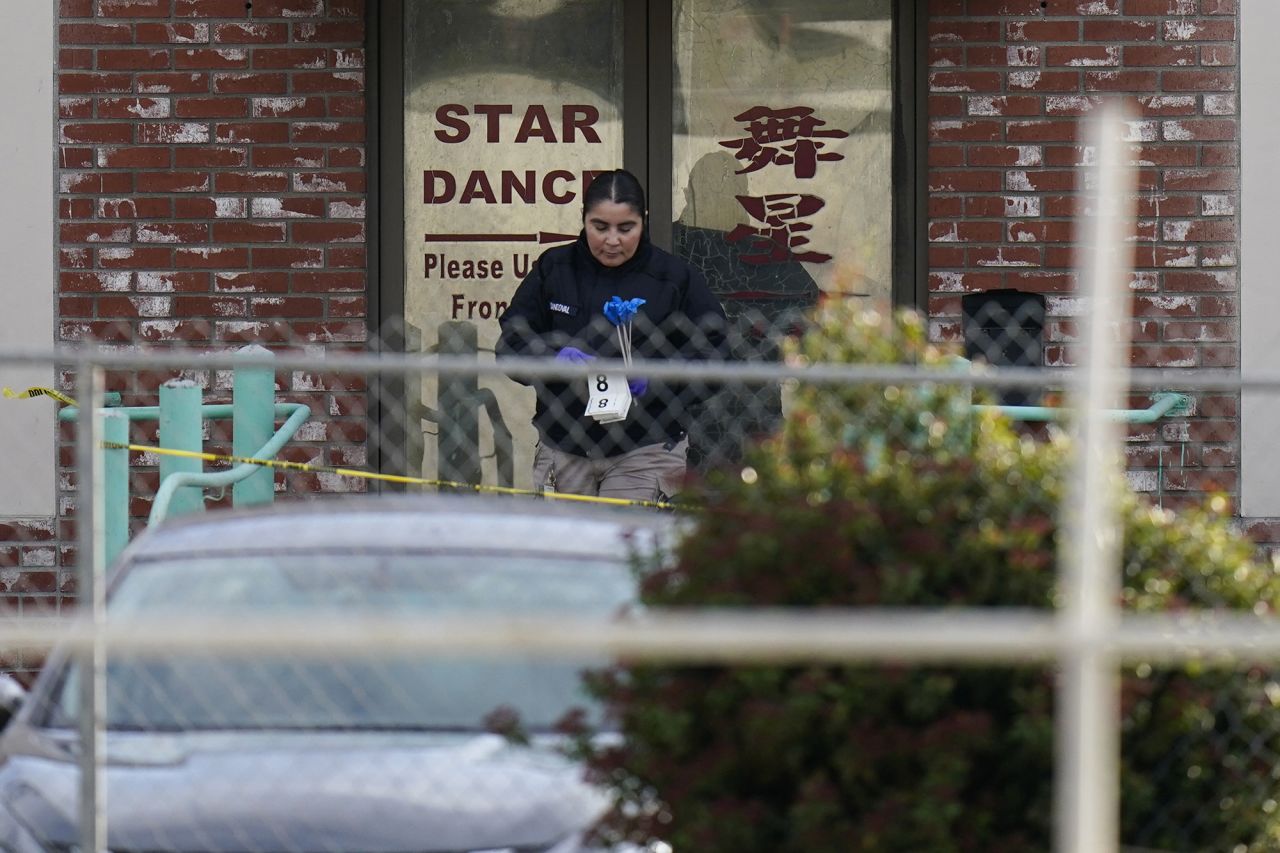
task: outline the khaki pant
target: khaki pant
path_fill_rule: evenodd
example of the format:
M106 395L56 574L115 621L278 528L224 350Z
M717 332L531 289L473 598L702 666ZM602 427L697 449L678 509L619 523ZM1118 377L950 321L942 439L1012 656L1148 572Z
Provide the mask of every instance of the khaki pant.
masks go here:
M538 491L551 490L566 493L634 500L654 501L670 497L679 491L687 471L688 437L676 442L646 445L613 457L590 458L564 452L541 442L537 445L533 465L533 487Z

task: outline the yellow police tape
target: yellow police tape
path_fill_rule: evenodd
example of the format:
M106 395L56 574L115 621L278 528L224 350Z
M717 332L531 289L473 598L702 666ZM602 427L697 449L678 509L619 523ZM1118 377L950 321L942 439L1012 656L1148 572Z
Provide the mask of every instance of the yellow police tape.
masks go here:
M124 450L216 462L229 462L239 464L251 464L269 468L303 472L323 473L409 485L423 485L513 495L538 496L551 499L622 506L638 506L665 509L681 509L678 505L667 502L601 497L555 492L536 492L531 490L500 487L377 473L355 469L286 461L210 453L104 441L99 444L104 449Z
M16 392L7 387L3 387L3 396L9 399L32 398L43 396L47 396L67 405L77 406L76 401L70 397L50 388L37 386L28 388L23 391Z

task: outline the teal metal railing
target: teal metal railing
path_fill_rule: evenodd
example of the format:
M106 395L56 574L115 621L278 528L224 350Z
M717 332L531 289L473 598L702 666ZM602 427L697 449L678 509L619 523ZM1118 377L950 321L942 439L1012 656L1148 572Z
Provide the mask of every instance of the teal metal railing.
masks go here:
M1175 392L1158 392L1153 395L1153 403L1144 409L1106 410L1106 416L1113 420L1128 423L1142 424L1153 423L1164 417L1175 417L1188 414L1190 410L1190 399L1188 395ZM996 411L1013 420L1028 422L1053 422L1067 420L1073 415L1074 410L1069 408L1040 406L990 405L973 405L975 411Z
M129 531L129 450L129 424L134 421L159 421L159 447L196 453L202 452L204 421L232 419L232 456L269 460L278 454L310 416L310 407L299 403L274 403L274 369L268 365L236 368L233 383L233 403L202 404L201 389L191 380L171 380L161 385L158 406L106 407L98 410L103 440L108 446L103 452L104 522L107 560L112 562L127 544ZM234 507L268 505L274 500L274 481L271 469L247 462L223 471L204 472L202 458L160 455L160 482L147 523L153 525L169 517L204 510L204 490L231 488ZM59 409L59 420L75 422L79 408L70 406ZM241 351L256 356L271 354L264 347L250 346ZM279 429L274 428L276 420L284 420Z

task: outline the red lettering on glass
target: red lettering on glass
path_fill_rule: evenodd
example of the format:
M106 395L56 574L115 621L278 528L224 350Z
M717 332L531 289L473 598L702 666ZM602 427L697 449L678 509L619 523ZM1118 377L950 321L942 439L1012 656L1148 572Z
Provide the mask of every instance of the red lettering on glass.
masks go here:
M810 242L803 232L811 231L813 226L803 220L825 207L825 201L817 196L791 193L760 196L735 196L741 205L760 225L739 224L725 236L730 242L749 241L740 257L745 263L760 264L793 260L821 263L831 260L831 255L815 251L797 251Z
M735 120L745 123L747 137L719 142L721 146L737 150L734 156L745 164L737 173L742 174L755 171L772 164L793 166L795 177L806 179L815 177L817 162L843 160L843 155L833 152L822 152L825 145L820 139L838 139L848 137L848 132L824 127L827 122L816 117L812 108L798 106L774 110L763 106L755 106L735 116Z

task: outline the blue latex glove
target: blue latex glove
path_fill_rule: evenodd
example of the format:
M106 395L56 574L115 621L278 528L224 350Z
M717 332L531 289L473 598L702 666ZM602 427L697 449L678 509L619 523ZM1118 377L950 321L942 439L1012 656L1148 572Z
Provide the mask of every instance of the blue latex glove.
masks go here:
M631 393L632 397L638 398L646 393L648 386L648 380L643 378L630 378L628 381L628 387Z
M583 364L592 361L595 357L575 347L568 346L560 349L554 359L558 361Z

